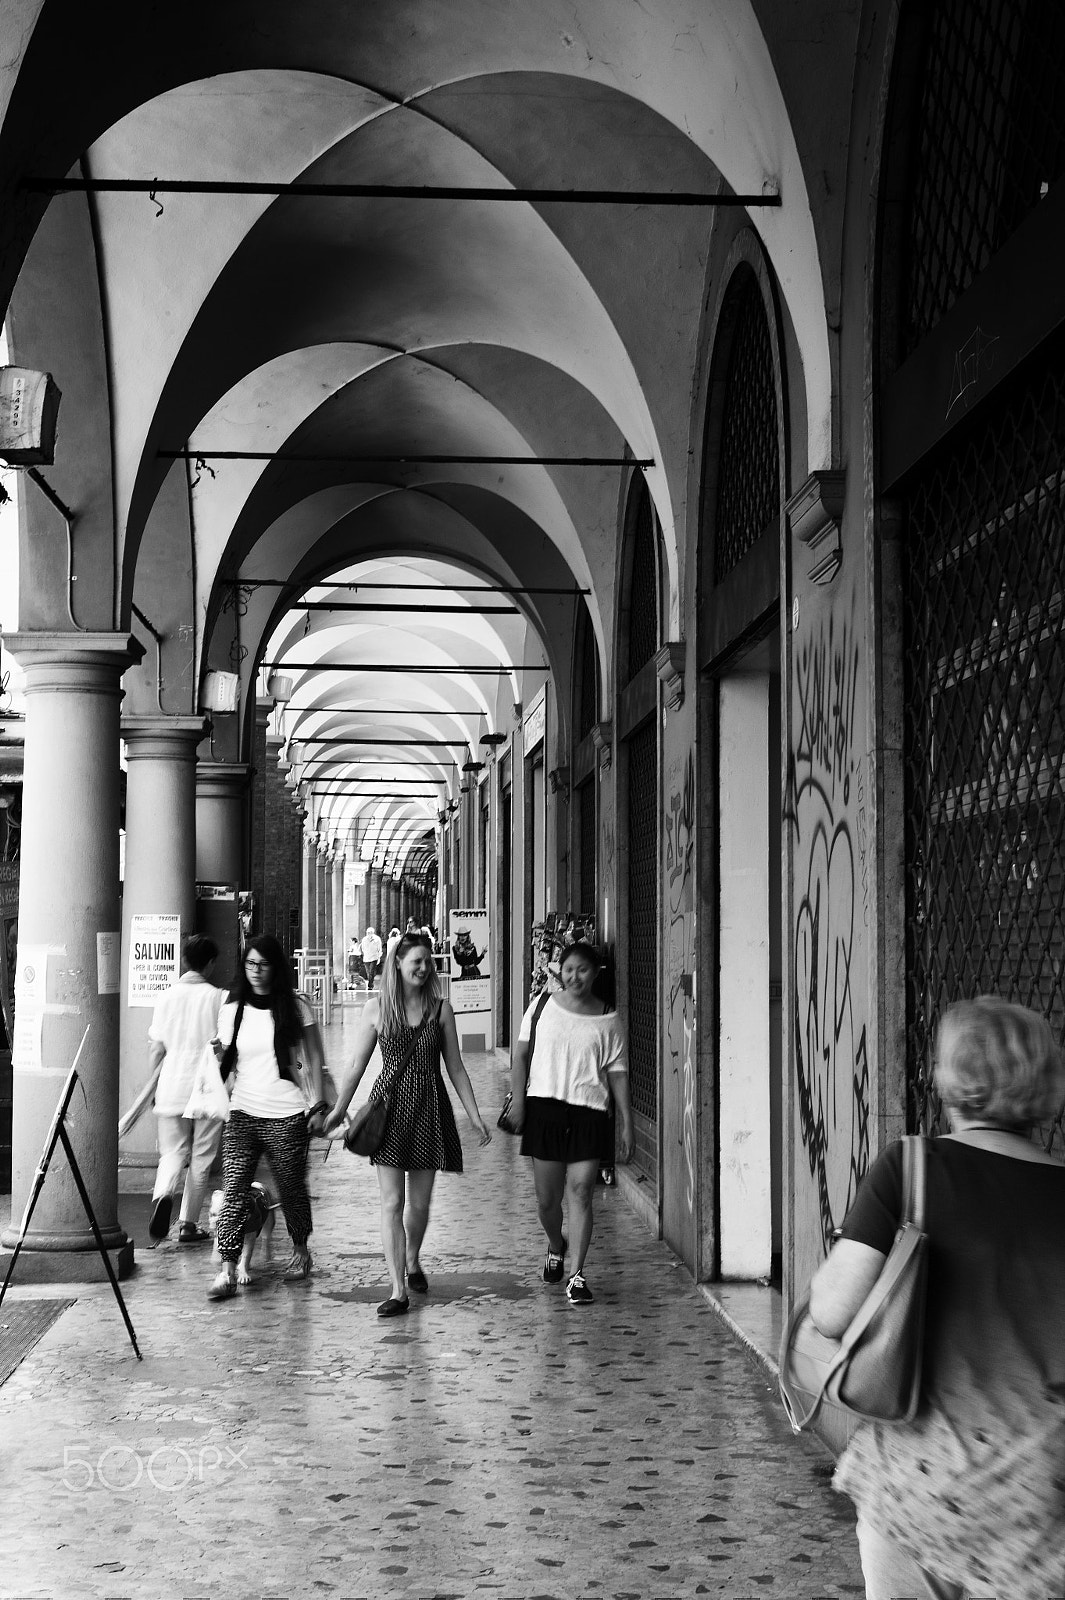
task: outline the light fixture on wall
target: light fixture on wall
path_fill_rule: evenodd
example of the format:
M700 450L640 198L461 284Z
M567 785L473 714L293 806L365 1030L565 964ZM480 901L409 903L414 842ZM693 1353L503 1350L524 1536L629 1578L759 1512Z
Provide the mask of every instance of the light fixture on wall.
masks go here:
M58 411L61 394L50 374L17 367L0 367L0 457L8 466L27 467L52 464L54 460Z

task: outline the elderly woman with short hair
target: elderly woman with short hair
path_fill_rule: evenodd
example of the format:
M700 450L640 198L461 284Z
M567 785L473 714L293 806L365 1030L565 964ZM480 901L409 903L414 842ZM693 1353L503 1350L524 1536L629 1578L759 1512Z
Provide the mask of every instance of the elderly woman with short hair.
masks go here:
M1056 1115L1065 1097L1065 1064L1045 1018L993 996L949 1007L939 1028L935 1080L953 1131L928 1144L926 1207L930 1251L922 1403L912 1424L862 1424L840 1461L834 1482L857 1502L859 1543L868 1600L913 1596L958 1600L963 1595L1034 1600L1065 1594L1065 1169L1031 1141L1033 1126ZM811 1316L824 1334L839 1337L876 1281L894 1237L902 1209L901 1143L886 1148L863 1180L838 1242L812 1282Z

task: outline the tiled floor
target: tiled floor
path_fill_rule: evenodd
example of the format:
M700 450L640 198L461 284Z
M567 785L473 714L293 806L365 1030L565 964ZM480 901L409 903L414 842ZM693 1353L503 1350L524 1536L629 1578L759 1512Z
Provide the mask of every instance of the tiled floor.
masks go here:
M257 1286L222 1305L206 1302L209 1262L203 1249L143 1248L124 1291L145 1360L136 1362L108 1284L85 1288L0 1390L3 1489L0 1595L46 1597L449 1597L616 1597L649 1600L688 1595L805 1597L862 1594L851 1512L828 1488L829 1460L816 1443L791 1437L772 1389L670 1254L638 1224L617 1190L598 1190L598 1225L587 1272L597 1303L580 1309L538 1280L542 1254L528 1171L513 1142L500 1132L485 1152L466 1138L467 1173L440 1180L423 1258L431 1289L406 1319L380 1322L373 1307L385 1294L373 1169L336 1148L312 1155L316 1273L306 1284L285 1285L267 1269ZM498 1107L503 1093L502 1056L468 1060L482 1107ZM343 1054L340 1028L329 1037L334 1060ZM281 1232L273 1268L285 1259Z

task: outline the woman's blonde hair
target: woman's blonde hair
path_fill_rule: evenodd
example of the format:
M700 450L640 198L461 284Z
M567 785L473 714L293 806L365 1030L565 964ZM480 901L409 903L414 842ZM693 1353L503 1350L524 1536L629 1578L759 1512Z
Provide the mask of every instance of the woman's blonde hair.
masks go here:
M430 959L429 975L422 991L423 1017L435 1009L443 996L429 938L420 931L405 934L387 951L382 972L378 1032L380 1037L389 1038L408 1025L402 993L402 981L399 969L399 961L413 949L420 946L426 950Z
M971 1117L981 1117L993 1122L1028 1127L1057 1113L1065 1099L1065 1060L1046 1019L1037 1012L994 996L982 996L950 1005L938 1029L935 1072L935 1084L944 1102Z

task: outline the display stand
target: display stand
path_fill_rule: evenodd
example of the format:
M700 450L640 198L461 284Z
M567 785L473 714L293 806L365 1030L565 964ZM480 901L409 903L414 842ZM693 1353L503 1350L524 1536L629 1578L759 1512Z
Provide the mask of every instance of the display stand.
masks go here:
M0 1291L1 1305L14 1270L57 1143L62 1144L74 1182L82 1202L109 1279L120 1308L137 1360L143 1359L109 1254L102 1237L65 1123L65 1116L78 1080L78 1064L89 1030L87 1025L50 1124L41 1159L37 1167L18 1235Z

